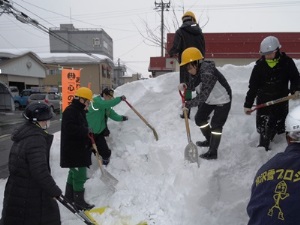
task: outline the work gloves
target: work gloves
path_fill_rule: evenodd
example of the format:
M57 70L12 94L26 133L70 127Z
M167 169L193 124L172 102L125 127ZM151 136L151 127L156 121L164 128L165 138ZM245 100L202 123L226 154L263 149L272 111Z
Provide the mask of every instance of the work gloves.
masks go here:
M122 99L120 100L125 101L126 99L127 98L123 95L119 97Z
M245 106L244 111L246 115L250 115L251 113L251 109L250 108L246 108Z
M127 121L128 119L128 117L126 116L122 116L123 120L122 118L122 121Z
M187 87L188 86L184 83L180 83L178 86L178 90L180 91L184 91Z

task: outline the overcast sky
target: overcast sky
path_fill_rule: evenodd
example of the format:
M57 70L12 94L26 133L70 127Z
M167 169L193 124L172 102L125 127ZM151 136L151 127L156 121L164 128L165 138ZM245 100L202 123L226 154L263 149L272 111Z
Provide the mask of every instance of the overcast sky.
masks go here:
M14 8L26 14L47 28L56 27L63 23L73 23L76 28L102 28L112 37L114 44L114 61L117 62L118 58L127 66L129 74L136 72L142 73L146 78L148 75L149 58L152 56L160 56L161 53L160 46L154 46L147 38L146 25L154 32L160 41L160 37L161 11L155 10L154 0L136 0L124 1L90 0L85 1L71 0L53 0L49 1L33 0L17 0L12 2ZM166 28L166 32L174 32L181 23L181 17L184 11L190 10L194 12L204 33L223 32L299 32L300 10L300 1L278 0L245 0L241 1L235 0L174 0L170 2L171 6L168 12L164 11L164 16ZM47 34L30 25L21 23L13 17L4 13L1 15L2 9L0 12L0 49L9 48L26 48L36 52L49 52L49 38ZM161 3L161 0L156 0L157 3ZM165 3L169 2L164 0Z

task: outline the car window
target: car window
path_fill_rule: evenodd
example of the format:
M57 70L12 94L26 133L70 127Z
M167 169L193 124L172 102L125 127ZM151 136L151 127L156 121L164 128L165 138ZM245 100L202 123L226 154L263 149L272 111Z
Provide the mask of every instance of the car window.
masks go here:
M32 94L29 98L32 100L44 100L46 95L44 94Z
M54 100L54 95L52 94L48 94L48 99L50 100Z
M22 94L24 96L28 96L32 93L29 91L23 91Z

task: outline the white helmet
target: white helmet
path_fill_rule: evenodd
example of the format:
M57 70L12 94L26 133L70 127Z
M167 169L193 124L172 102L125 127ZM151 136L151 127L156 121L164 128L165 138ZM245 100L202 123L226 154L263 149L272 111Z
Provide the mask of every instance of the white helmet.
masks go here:
M287 115L285 123L285 129L288 134L293 140L292 142L300 142L300 106L298 106L295 108Z
M259 53L262 55L266 55L271 53L275 51L277 48L281 48L281 46L278 39L276 37L272 36L269 36L267 37L261 42L260 49Z

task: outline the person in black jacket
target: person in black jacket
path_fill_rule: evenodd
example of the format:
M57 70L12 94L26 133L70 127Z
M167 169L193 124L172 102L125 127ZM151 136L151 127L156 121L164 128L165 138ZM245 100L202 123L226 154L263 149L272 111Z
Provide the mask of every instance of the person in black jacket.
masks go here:
M69 201L74 202L78 206L84 209L90 209L95 206L86 202L84 198L85 188L84 190L84 185L87 179L87 169L91 164L91 144L88 136L90 131L88 125L86 118L86 115L89 104L92 99L93 95L92 91L89 88L81 87L76 90L74 98L69 106L67 106L62 115L61 134L61 149L60 166L63 168L69 168L69 171L66 185L65 196Z
M288 115L285 122L286 126L286 137L288 145L284 152L277 154L261 167L255 176L251 190L251 196L247 208L247 212L249 216L249 220L248 225L291 225L300 224L300 203L300 181L299 177L300 165L300 106L296 106Z
M190 77L190 84L183 83L179 84L178 88L181 92L189 86L196 90L197 96L191 100L185 102L185 107L189 109L191 107L198 107L198 110L195 116L195 123L199 126L202 133L206 140L196 142L197 145L203 147L210 147L206 153L200 155L201 158L209 160L212 159L217 159L218 155L218 149L221 139L223 127L227 119L231 107L232 93L231 88L226 79L215 66L214 62L205 60L200 51L194 47L190 47L183 52L180 66L185 68L188 72ZM213 111L213 115L209 125L209 116Z
M50 173L49 156L50 149L53 139L53 135L48 134L45 130L49 127L52 114L50 107L44 103L31 103L26 108L23 115L28 121L13 132L12 137L13 144L10 152L8 165L9 169L9 176L5 187L3 204L2 217L0 223L2 225L61 225L59 208L55 198L57 198L63 193L56 184Z
M172 47L169 52L170 58L177 54L178 56L178 62L181 63L181 56L184 50L190 47L194 47L198 48L203 56L205 57L205 41L204 36L201 29L197 23L194 13L188 10L182 17L182 24L180 28L176 31ZM189 82L187 72L183 67L180 67L180 83L184 83L188 84ZM185 99L188 100L192 99L192 90L188 85L187 89ZM188 112L188 118L190 113L190 109ZM183 118L183 113L180 117Z
M276 37L272 36L268 36L261 42L260 49L261 58L257 60L250 77L249 84L249 89L246 95L244 106L244 110L247 115L251 114L250 110L253 104L256 97L256 105L260 104L287 96L290 93L299 96L300 84L299 73L294 61L283 52L280 52L281 45ZM280 134L285 132L284 124L286 116L288 113L289 106L288 101L266 107L257 110L256 119L256 125L257 131L260 135L260 138L258 147L264 147L266 151L270 150L269 145L276 134Z

